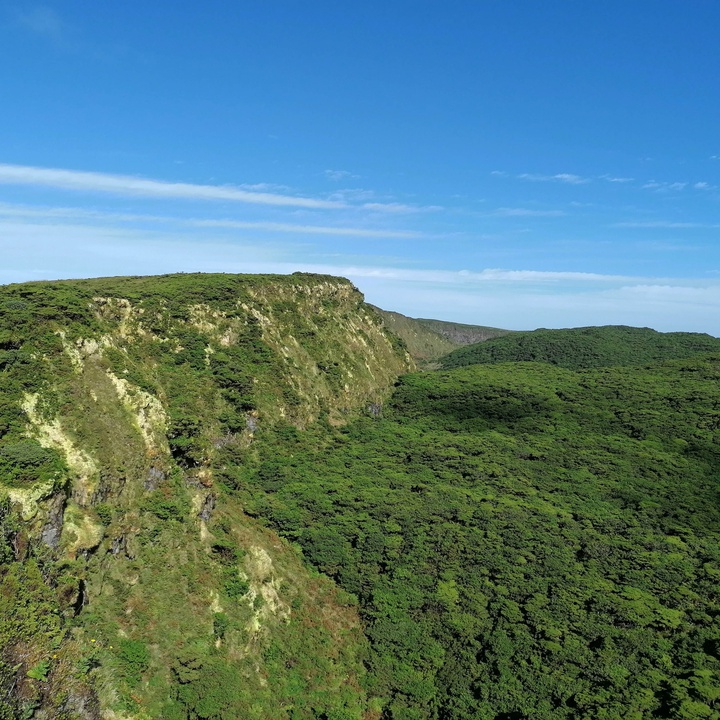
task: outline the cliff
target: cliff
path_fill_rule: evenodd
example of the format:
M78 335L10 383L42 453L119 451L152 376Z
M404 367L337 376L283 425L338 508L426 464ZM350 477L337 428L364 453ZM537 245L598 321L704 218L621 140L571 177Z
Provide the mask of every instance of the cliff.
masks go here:
M326 276L299 274L288 276L174 275L23 284L0 287L0 495L5 496L0 515L4 539L0 679L7 696L0 717L135 718L169 717L289 717L300 682L308 712L326 713L335 708L359 719L373 704L361 687L363 642L353 602L328 580L309 572L293 548L245 514L240 497L243 469L255 460L254 437L270 428L343 425L354 413L377 413L398 375L414 367L409 355L349 281ZM11 597L20 585L27 598Z

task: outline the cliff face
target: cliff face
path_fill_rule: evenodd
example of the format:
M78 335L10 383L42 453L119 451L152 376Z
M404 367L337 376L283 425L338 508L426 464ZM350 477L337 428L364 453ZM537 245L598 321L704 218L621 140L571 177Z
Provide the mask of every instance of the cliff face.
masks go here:
M174 275L155 278L116 278L0 287L0 482L3 568L0 683L10 693L0 714L35 710L35 717L180 717L288 717L278 699L292 700L300 674L309 711L360 718L372 704L359 684L363 643L354 609L330 582L309 574L293 550L244 514L239 497L244 470L255 460L253 438L266 428L342 422L355 412L376 411L398 375L414 368L408 354L348 280L298 274L288 276ZM30 593L22 605L10 595L20 582Z
M396 312L374 308L382 318L388 328L403 340L412 357L425 369L436 369L439 359L462 346L483 341L510 333L510 331L489 327L472 325L436 320L410 318Z

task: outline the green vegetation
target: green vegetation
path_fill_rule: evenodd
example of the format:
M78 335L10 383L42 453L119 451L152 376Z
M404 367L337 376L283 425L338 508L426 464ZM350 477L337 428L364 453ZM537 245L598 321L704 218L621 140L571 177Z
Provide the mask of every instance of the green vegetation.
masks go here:
M472 347L469 367L415 374L403 341L386 333L378 316L347 281L321 276L176 275L27 284L0 288L0 718L165 718L171 720L492 720L720 718L720 341L705 336L613 328L515 333Z
M380 404L398 375L413 364L349 281L301 274L291 276L192 275L37 283L0 288L0 490L5 530L0 548L0 717L85 718L89 708L136 718L361 718L373 702L361 685L366 644L352 600L306 566L294 550L245 514L238 501L213 489L228 457L238 472L254 463L253 437L282 419L301 428L320 419L331 427L368 404Z
M508 334L512 332L508 330L486 326L471 325L440 320L419 318L414 321L421 326L433 331L459 345L465 345L483 341Z
M317 433L294 444L278 441L266 450L287 469L281 484L259 471L244 490L257 513L302 546L307 558L358 597L372 646L370 687L385 699L388 718L539 718L718 717L720 693L720 508L717 479L720 468L720 356L639 369L617 368L577 373L540 364L496 365L404 377L382 419L360 419L331 436Z
M604 326L554 330L541 329L529 332L517 332L458 349L450 353L440 361L442 368L448 369L480 363L494 363L520 361L544 362L566 368L575 369L626 365L637 366L678 358L686 358L699 353L720 352L720 339L701 333L660 333L651 329L620 326Z
M396 312L373 308L379 313L387 327L403 340L410 354L420 365L429 369L436 367L436 361L459 347L507 334L509 331L488 327L434 320L411 318Z
M58 452L51 448L45 448L33 439L19 439L15 442L8 442L0 446L0 475L4 484L15 487L23 487L56 479L61 476L65 468L62 458Z

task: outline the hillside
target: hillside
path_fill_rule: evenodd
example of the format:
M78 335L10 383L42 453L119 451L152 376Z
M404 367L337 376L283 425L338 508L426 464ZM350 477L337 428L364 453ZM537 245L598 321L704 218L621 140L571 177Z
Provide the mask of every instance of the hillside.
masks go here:
M686 358L698 353L720 352L720 339L705 334L676 332L670 333L661 333L648 328L637 328L622 326L603 326L553 330L542 329L526 332L517 332L457 349L441 359L440 364L445 370L480 363L494 363L520 361L544 362L571 369L606 367L624 365L637 366L671 359Z
M501 329L436 320L411 318L396 312L384 310L376 307L374 309L380 314L387 327L404 341L412 357L418 362L424 365L431 365L443 356L462 346L502 335L510 332Z
M458 345L462 346L487 340L512 333L513 331L486 326L472 325L432 319L424 319L420 318L415 321L420 325L439 334Z
M0 508L0 718L259 718L331 716L361 718L374 702L362 688L364 641L354 603L328 580L311 571L293 549L244 513L242 505L216 482L228 467L254 463L256 437L274 427L303 427L319 422L328 430L369 407L379 407L398 375L414 365L348 280L300 274L291 276L191 275L24 284L0 288L0 488L6 496Z
M236 720L554 720L720 718L720 351L698 354L710 336L659 333L603 328L561 332L549 362L505 362L418 373L403 343L346 279L296 273L290 276L178 275L23 284L0 287L0 720ZM638 365L619 365L630 336ZM688 357L651 362L672 350ZM589 349L573 337L595 338ZM520 333L482 344L514 340Z
M720 355L639 369L615 368L577 372L536 363L493 364L403 377L382 418L357 420L330 437L295 437L292 444L273 443L272 457L240 491L245 503L285 535L299 543L310 560L358 598L371 647L369 681L388 700L387 717L473 719L720 718L720 508L717 479L720 468Z

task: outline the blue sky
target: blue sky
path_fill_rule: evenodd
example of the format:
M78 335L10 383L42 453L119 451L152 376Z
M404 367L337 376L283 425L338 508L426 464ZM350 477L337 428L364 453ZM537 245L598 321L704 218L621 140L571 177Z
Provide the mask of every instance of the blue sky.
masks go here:
M349 276L372 303L408 314L518 329L615 323L720 334L720 42L720 5L715 0L669 1L401 0L350 2L275 0L92 3L73 0L43 3L9 1L0 10L0 283L50 278L191 271L268 272L316 271Z

